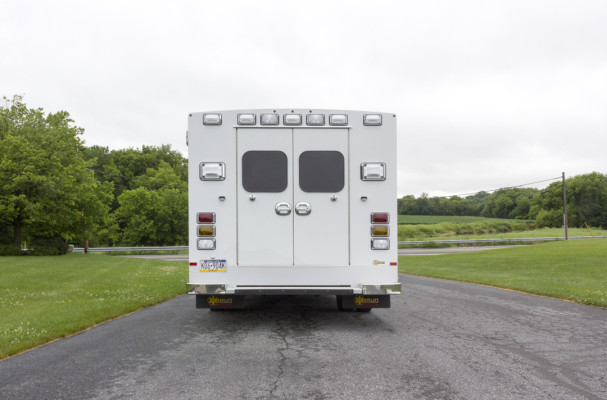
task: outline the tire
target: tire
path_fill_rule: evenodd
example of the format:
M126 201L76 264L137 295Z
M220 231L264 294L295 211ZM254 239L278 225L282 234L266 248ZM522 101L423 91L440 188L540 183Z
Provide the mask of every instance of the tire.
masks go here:
M356 308L356 311L359 312L367 313L371 311L373 309L371 308Z
M339 311L344 312L350 312L354 310L354 308L349 308L343 307L343 296L339 295L337 295L336 298L337 307Z

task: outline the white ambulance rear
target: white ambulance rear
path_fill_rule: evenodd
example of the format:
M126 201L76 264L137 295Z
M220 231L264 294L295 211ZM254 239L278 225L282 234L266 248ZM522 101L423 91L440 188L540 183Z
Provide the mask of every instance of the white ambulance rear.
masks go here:
M246 295L336 295L338 308L342 310L357 309L361 311L390 306L390 295L402 292L397 270L396 115L389 113L331 110L287 109L265 109L190 113L188 127L189 169L189 273L188 293L195 295L197 308L242 308Z

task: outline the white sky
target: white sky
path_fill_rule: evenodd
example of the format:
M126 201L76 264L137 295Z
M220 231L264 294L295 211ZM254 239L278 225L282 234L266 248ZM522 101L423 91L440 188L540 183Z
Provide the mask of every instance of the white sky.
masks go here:
M188 113L194 111L249 108L329 108L392 112L398 114L399 162L398 194L453 195L522 184L560 176L562 170L569 176L596 171L607 174L607 0L580 0L350 1L83 1L44 1L0 0L0 96L23 94L28 107L41 107L48 112L67 110L79 126L85 128L85 143L116 148L169 144L186 155L185 134Z

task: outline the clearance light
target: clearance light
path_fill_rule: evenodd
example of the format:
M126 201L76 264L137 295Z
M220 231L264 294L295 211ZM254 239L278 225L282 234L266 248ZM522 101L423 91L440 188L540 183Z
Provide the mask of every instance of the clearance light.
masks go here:
M387 213L371 213L371 223L389 223L389 214Z
M214 237L215 235L215 226L211 225L199 225L198 228L198 236L201 237L207 236ZM376 235L379 236L381 235Z
M361 163L361 179L364 181L383 181L387 178L385 173L386 167L385 163Z
M389 236L389 227L386 225L380 225L378 226L372 226L371 229L371 236Z
M324 126L325 124L325 115L323 114L310 114L306 116L306 124L309 126Z
M302 125L302 118L301 114L285 114L283 118L283 124L289 126L298 126Z
M206 223L214 224L215 222L215 213L209 212L201 212L197 214L197 222L200 224L208 224Z
M390 248L389 239L372 239L371 242L371 249L376 250L387 250Z
M363 117L363 124L366 126L381 126L382 124L382 115L380 114L365 114Z
M255 125L256 123L256 115L254 114L238 114L237 119L238 126L239 125Z
M344 126L348 124L348 116L345 114L331 114L333 115L329 115L329 124L332 126Z
M225 164L221 162L204 162L200 164L200 179L204 181L220 181L225 179Z
M203 114L203 124L206 125L221 125L222 123L222 115L220 114Z
M262 125L278 125L279 123L279 115L277 114L261 114L260 119L261 126Z
M215 243L215 239L208 239L204 238L206 239L198 239L197 244L197 249L200 250L215 250L216 246Z

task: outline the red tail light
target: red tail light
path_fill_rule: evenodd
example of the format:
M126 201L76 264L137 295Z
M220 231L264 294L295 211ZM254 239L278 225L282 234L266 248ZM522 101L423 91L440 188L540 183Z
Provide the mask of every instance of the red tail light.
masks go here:
M371 223L389 223L389 214L387 213L371 213Z
M207 212L201 212L197 214L197 219L199 224L214 223L215 223L215 213Z

